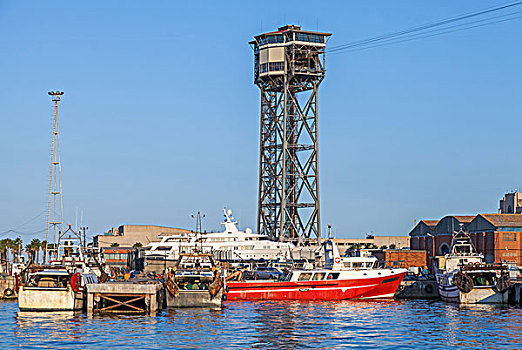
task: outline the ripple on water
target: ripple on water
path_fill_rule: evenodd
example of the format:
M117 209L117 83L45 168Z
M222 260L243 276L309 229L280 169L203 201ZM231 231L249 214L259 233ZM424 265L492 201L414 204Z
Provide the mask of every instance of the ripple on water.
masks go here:
M29 313L19 312L16 302L0 302L0 348L83 349L133 348L148 349L166 348L187 349L245 348L264 349L268 348L287 349L321 348L416 349L444 349L449 347L465 349L477 349L522 348L518 337L521 333L522 310L518 308L487 306L457 306L440 302L414 301L365 302L357 301L327 302L236 302L230 303L222 310L194 309L168 309L156 317L142 316L98 316L92 317L82 314L62 312L56 313Z

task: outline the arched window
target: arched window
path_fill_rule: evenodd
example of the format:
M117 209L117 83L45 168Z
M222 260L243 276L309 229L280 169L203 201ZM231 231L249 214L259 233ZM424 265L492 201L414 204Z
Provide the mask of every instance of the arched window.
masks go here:
M446 243L442 243L439 247L439 252L441 256L442 256L449 253L450 252L450 248L448 244Z

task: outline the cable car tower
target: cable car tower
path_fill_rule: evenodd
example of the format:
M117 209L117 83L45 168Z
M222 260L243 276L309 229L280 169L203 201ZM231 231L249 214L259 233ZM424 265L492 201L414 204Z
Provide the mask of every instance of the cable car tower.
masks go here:
M257 228L259 233L267 234L272 240L301 242L310 239L320 238L320 216L318 154L318 88L325 76L325 52L326 42L332 34L300 30L301 26L287 25L274 32L264 33L257 36L250 42L254 51L254 83L260 88L261 96L259 190L258 197L258 215Z

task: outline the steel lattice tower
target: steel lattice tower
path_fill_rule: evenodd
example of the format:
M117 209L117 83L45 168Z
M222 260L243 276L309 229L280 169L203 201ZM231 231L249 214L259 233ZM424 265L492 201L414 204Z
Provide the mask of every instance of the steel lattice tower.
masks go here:
M59 241L61 233L64 232L63 225L63 205L62 196L61 173L60 147L58 113L58 103L63 92L57 91L47 93L51 96L54 103L54 115L52 139L51 163L48 206L47 221L47 230L46 241L48 247L51 231L52 233L53 245L53 249L45 249L49 252L49 256L53 255L57 256L57 240Z
M257 228L259 233L267 234L271 239L297 241L320 238L320 214L318 156L318 88L325 76L325 50L326 42L331 34L301 30L301 26L287 25L275 32L265 33L257 36L250 42L254 51L254 82L260 88L261 96L259 191Z

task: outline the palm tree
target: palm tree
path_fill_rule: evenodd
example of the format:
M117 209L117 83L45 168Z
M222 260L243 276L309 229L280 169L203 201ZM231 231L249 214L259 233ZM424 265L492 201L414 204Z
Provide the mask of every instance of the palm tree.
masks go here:
M47 242L48 241L44 240L42 242L41 240L40 246L43 252L43 262L41 263L45 264L46 263L47 253Z
M1 260L0 265L5 263L5 268L2 270L6 273L8 272L9 258L8 250L9 248L9 243L10 239L2 239L4 240L0 240L0 258Z
M25 246L28 257L28 259L32 261L33 262L38 262L38 253L40 249L40 240L36 238L34 238L30 243Z
M9 248L11 251L12 256L13 258L12 262L15 263L18 249L19 249L19 238L15 239L17 240L9 240Z

